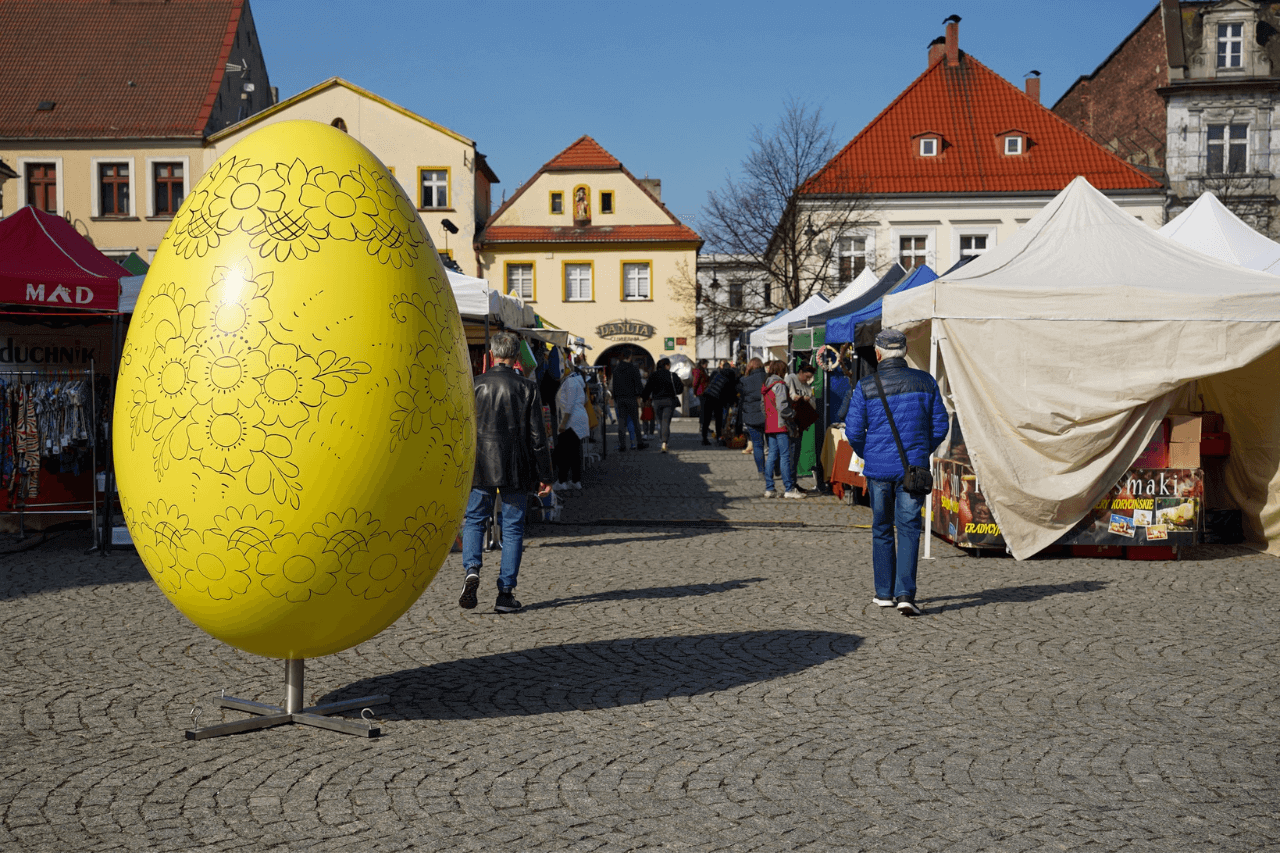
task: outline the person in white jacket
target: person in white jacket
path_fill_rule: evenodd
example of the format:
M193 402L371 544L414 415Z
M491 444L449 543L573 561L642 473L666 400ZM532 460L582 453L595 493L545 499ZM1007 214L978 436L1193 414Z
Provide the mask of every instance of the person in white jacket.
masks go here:
M560 422L553 455L556 477L555 490L581 489L581 474L582 460L581 443L589 434L589 421L585 406L586 400L585 378L571 366L566 372L556 397L556 402Z

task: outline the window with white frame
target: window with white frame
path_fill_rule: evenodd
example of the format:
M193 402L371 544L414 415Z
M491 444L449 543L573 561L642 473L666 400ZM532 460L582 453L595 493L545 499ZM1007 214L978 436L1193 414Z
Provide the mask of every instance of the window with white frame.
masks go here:
M506 290L509 295L517 296L525 300L534 300L533 263L513 263L506 266Z
M986 252L988 248L988 235L984 234L962 234L959 239L959 255L961 259L976 256Z
M937 155L938 151L938 140L933 137L927 137L919 139L919 154L923 157L932 157Z
M1021 155L1023 148L1023 137L1014 135L1005 137L1004 142L1004 153L1007 155Z
M1248 126L1244 124L1209 124L1207 130L1206 171L1210 174L1241 174L1247 172L1248 136Z
M130 197L130 164L126 162L98 162L95 164L98 195L98 215L102 217L127 217L131 214Z
M927 263L928 237L924 236L909 235L899 237L899 256L898 261L905 270L910 271Z
M1244 38L1243 33L1244 25L1241 21L1236 23L1226 23L1218 25L1217 48L1217 68L1242 68L1242 59Z
M185 196L185 170L183 162L152 162L153 200L153 215L159 217L171 217L175 215Z
M847 236L839 238L836 243L837 253L837 283L846 284L852 281L865 269L867 253L866 249L867 243L866 237Z
M650 264L646 262L631 262L623 264L623 300L651 300L650 277Z
M26 204L33 206L42 211L54 214L58 213L57 182L58 163L31 162L25 164Z
M564 265L565 287L565 301L592 301L592 272L590 263L568 263Z
M432 169L424 168L419 170L421 187L420 198L420 209L441 209L449 207L448 190L448 171L444 169Z

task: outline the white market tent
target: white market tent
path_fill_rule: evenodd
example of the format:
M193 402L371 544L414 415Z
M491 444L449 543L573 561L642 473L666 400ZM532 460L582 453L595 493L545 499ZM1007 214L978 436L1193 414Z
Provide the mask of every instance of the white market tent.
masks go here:
M788 342L788 322L802 320L814 313L827 308L829 303L826 297L821 294L814 294L795 308L776 317L768 323L750 333L749 346L753 353L769 347L785 347Z
M1192 379L1206 409L1223 413L1233 443L1225 474L1227 495L1242 511L1248 536L1280 556L1280 279L1229 265L1168 240L1123 211L1079 177L1012 237L948 276L885 299L883 325L906 330L915 362L931 343L940 357L971 459L1010 550L1020 560L1057 541L1121 477L1148 442L1176 398Z
M492 320L500 321L509 328L534 327L537 313L532 308L513 297L502 294L498 289L492 288L486 280L469 276L446 269L447 276L461 315L467 317L483 319L486 315Z
M1160 234L1214 258L1250 269L1264 271L1280 275L1280 244L1259 233L1223 205L1212 193L1206 192L1195 202L1159 230Z
M821 310L829 311L838 308L851 302L864 294L878 283L879 277L869 265L848 285L838 294L831 299Z

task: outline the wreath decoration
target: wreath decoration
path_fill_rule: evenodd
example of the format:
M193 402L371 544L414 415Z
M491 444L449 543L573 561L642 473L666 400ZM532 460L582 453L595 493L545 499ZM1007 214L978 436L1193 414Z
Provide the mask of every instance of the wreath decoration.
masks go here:
M839 368L840 356L839 352L832 346L824 344L815 355L815 363L825 372L829 374L836 372Z

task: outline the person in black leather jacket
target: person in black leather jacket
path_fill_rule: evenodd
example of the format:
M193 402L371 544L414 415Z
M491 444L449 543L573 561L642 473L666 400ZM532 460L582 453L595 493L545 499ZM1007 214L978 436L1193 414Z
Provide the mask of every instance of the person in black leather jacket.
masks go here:
M765 455L765 439L764 435L765 419L762 388L766 378L766 374L762 360L758 358L752 358L746 366L746 373L738 381L738 392L740 403L739 417L750 440L758 473L764 475Z
M463 531L464 590L458 604L467 610L476 607L485 525L499 496L502 503L502 555L495 611L502 613L518 612L522 606L514 597L522 554L525 520L530 490L544 496L550 493L553 476L551 458L543 418L542 403L537 384L512 370L520 346L515 336L502 331L493 336L490 347L495 366L475 380L475 418L477 449L473 481Z

